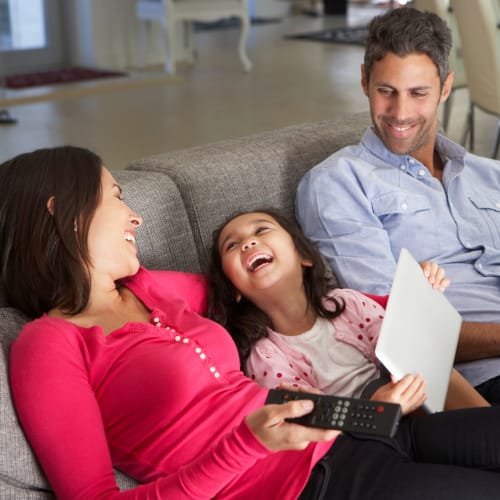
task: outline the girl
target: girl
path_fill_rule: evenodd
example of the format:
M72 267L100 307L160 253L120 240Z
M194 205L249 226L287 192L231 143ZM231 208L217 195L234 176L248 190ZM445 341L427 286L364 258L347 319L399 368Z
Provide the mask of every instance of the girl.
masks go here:
M361 293L346 289L334 289L326 277L326 269L318 251L304 235L298 226L275 211L263 210L236 215L214 233L211 265L209 276L211 283L210 314L230 331L238 347L243 368L250 377L265 387L272 388L284 384L318 389L325 393L352 397L371 396L378 400L400 403L405 414L418 408L425 400L424 382L420 376L407 375L397 382L381 376L381 367L375 356L375 348L384 312L380 304ZM485 406L489 404L454 370L446 405L447 409L471 406ZM449 283L435 263L422 263L423 270L434 287L443 290Z

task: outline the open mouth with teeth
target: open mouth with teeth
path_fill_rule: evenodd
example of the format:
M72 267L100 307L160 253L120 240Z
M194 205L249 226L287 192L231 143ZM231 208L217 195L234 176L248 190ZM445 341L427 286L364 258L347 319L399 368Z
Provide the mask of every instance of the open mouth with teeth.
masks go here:
M247 270L252 273L273 262L273 256L269 254L261 253L256 254L252 255L246 264Z
M130 233L126 233L124 236L124 239L127 241L132 242L135 246L136 242L135 237L131 234Z

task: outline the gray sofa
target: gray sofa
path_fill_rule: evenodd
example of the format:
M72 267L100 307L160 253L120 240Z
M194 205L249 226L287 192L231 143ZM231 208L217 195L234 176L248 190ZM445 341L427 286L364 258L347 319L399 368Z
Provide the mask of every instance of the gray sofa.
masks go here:
M154 269L172 269L197 272L204 270L213 229L228 215L236 211L265 206L279 207L292 216L296 186L305 172L339 148L357 142L370 122L367 112L346 116L336 120L298 125L245 137L155 156L136 161L123 170L113 172L118 182L122 185L126 202L144 217L144 223L138 234L141 261L147 267ZM10 397L8 382L8 356L10 344L27 318L18 311L8 307L2 293L0 280L0 451L0 499L42 499L53 498L50 488L20 428ZM123 490L132 486L135 482L117 471L118 483Z

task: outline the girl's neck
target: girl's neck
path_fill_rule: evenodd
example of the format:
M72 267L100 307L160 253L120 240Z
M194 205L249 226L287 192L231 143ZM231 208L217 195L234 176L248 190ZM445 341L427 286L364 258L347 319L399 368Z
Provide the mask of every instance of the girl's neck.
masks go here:
M276 297L267 298L260 304L256 304L259 308L267 314L271 321L273 330L283 335L292 336L296 336L309 330L313 327L316 320L317 314L309 305L304 291L293 296L290 293L280 294Z

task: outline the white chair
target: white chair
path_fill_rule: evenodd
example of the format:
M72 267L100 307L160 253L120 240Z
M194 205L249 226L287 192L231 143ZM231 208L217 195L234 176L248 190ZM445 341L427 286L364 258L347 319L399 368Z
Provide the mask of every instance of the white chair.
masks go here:
M463 139L463 145L469 136L471 152L474 148L474 108L477 107L488 113L499 117L494 138L491 156L496 159L500 143L500 0L451 0L462 42L462 48L471 102Z
M246 53L246 45L250 27L250 22L248 0L136 0L136 14L138 19L145 22L158 21L162 25L166 52L165 71L173 76L176 72L176 65L179 60L186 59L193 61L195 56L193 40L193 21L211 22L234 16L240 20L241 28L238 46L238 54L245 71L250 71L252 65ZM143 62L144 47L142 47L140 58ZM144 43L144 33L141 41Z
M431 12L437 15L446 21L451 30L452 34L453 46L450 55L450 70L454 72L454 80L450 96L444 104L442 125L444 130L447 131L449 122L454 93L458 89L466 87L467 83L461 47L461 42L457 24L453 11L450 5L450 0L414 0L413 4L418 10Z

